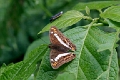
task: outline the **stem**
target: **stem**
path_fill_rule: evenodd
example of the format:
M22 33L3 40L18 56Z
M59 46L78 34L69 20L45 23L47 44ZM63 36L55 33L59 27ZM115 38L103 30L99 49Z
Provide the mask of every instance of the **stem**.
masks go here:
M84 19L92 21L93 19L92 18L88 16L84 16L83 19Z
M95 23L91 26L103 26L103 23Z

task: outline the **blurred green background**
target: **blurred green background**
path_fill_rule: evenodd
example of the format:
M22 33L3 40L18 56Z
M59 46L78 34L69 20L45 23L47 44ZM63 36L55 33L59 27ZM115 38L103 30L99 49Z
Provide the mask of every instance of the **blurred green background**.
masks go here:
M37 34L43 27L49 23L49 18L50 20L51 16L61 11L65 12L71 10L77 3L81 2L85 1L83 2L94 1L92 0L55 0L0 0L0 66L4 63L8 64L13 63L19 62L19 61L23 60L24 56L29 45L34 41L38 39L47 35L46 33L41 34L38 36ZM83 20L81 21L75 25L72 26L81 25L85 25L89 22L87 22ZM90 13L95 13L90 15L93 17L99 17L97 10ZM119 63L120 66L120 47L119 45L116 49L118 53ZM104 27L103 30L106 31L110 31L108 28ZM120 41L117 43L120 44Z

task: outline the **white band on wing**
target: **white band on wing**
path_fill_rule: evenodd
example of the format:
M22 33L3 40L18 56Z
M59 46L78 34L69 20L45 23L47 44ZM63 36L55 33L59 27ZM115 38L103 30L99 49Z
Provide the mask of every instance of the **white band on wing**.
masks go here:
M54 35L58 40L59 42L65 46L65 47L70 48L69 46L65 44L57 34L54 34Z
M72 54L70 53L62 53L64 54L60 54L55 58L53 59L56 61L58 61L58 59L69 54Z

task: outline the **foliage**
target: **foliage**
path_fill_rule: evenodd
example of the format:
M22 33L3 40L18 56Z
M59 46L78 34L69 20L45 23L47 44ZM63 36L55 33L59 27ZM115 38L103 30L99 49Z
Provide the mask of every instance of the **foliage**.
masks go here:
M16 23L17 23L15 28L17 29L17 33L16 31L11 32L10 36L5 33L3 34L7 35L6 40L9 36L10 37L9 42L8 40L9 45L3 41L6 45L6 47L9 46L6 51L11 52L9 51L16 50L13 54L16 58L21 54L22 54L26 47L31 42L28 42L28 39L34 36L33 39L37 39L37 32L39 32L38 35L41 38L33 42L28 48L25 55L24 60L19 62L7 65L3 64L0 69L0 80L53 80L117 80L118 78L118 73L119 71L117 53L119 56L119 54L118 50L117 52L115 48L119 46L116 44L119 40L120 26L119 27L120 22L119 17L120 19L120 13L119 15L120 10L119 1L98 1L94 2L82 3L81 2L77 4L70 10L70 8L65 8L68 10L65 10L63 15L59 18L51 23L48 24L47 23L41 24L45 21L40 21L41 25L38 25L44 27L43 29L41 27L36 29L35 32L31 32L33 26L37 26L39 22L35 20L34 24L30 25L32 21L27 21L28 25L25 25L26 21L27 20L22 20L26 16L22 16L21 20L21 24L23 24L21 29L18 28L18 24L19 20L14 21L12 22L12 20L16 17L15 15L9 23L13 23L8 25L12 26ZM76 58L72 61L66 64L65 64L58 69L52 69L51 65L50 64L49 57L50 49L48 49L49 40L47 35L45 38L46 33L44 32L49 31L49 30L51 26L55 26L60 29L64 28L65 32L63 34L67 37L75 44L77 48L75 52L74 53L76 54ZM44 5L40 3L39 5L44 12L46 12L47 16L52 14L48 11L50 9L44 8L53 4L46 1ZM34 13L38 11L30 10L34 12L31 12L28 10L28 14L36 15L37 18L38 16ZM28 0L26 0L29 5L33 5L31 4L35 2L31 2ZM14 55L15 53L19 53L19 52L16 51L21 51L19 55ZM3 23L8 23L9 21L4 20ZM95 14L98 14L94 11L99 11L98 15L96 16ZM9 43L13 40L14 45ZM19 17L21 17L22 11L21 14L17 15ZM55 0L49 0L54 2L55 4ZM30 20L34 20L33 16ZM13 3L11 4L15 4L15 2L10 1ZM16 3L20 5L21 3L18 2ZM16 47L16 42L18 46L19 45L20 46ZM57 6L61 5L62 3L60 5L60 2ZM19 8L22 10L23 12L23 8ZM29 28L24 26L30 26ZM13 34L17 36L15 38ZM10 6L10 11L12 10ZM44 24L47 24L45 27ZM48 45L43 45L43 44L47 44ZM72 5L68 5L66 6L70 6ZM69 1L73 2L72 0ZM63 3L67 3L67 0L66 2ZM29 38L28 37L27 35L29 35ZM7 48L2 47L5 49ZM3 48L2 51L4 51ZM23 47L24 44L24 49Z

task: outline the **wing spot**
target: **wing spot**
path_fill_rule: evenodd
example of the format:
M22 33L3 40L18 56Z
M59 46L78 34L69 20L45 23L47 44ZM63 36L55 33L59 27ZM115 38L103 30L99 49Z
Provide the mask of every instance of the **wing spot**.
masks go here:
M52 63L54 60L55 59L51 59Z
M50 33L53 34L53 32Z
M51 66L57 66L57 62L55 62L51 64L53 65Z
M56 32L58 31L54 28L51 28L51 31L52 29L55 33Z

